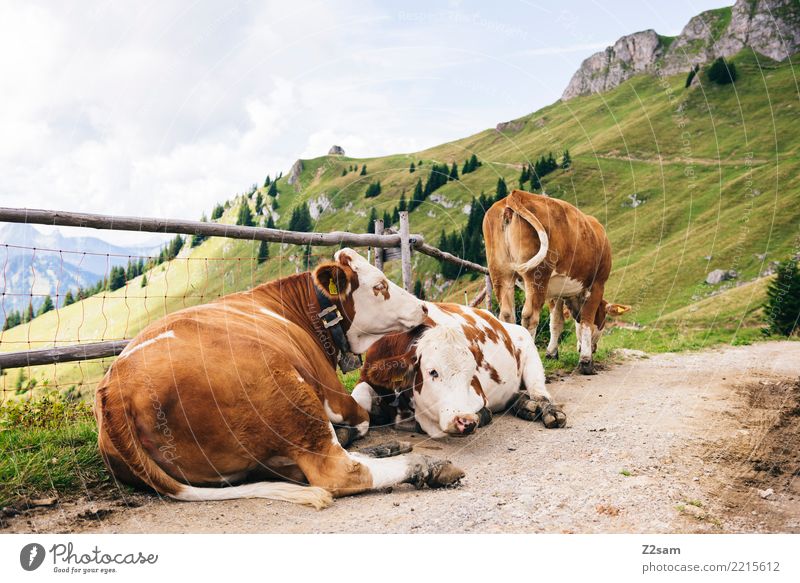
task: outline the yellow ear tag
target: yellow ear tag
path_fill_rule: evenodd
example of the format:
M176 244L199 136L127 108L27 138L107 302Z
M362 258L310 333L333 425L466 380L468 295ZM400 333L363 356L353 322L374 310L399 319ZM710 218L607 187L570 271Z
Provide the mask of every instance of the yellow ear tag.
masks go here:
M331 279L329 282L329 287L328 287L330 295L338 295L338 289L335 282Z

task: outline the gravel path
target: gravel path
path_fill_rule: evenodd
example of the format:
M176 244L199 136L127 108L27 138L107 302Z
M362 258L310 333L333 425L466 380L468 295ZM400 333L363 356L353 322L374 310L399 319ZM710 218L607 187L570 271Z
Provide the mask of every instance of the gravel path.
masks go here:
M363 445L398 438L411 441L419 452L450 459L468 474L460 487L449 490L414 490L411 486L338 500L330 509L315 511L285 503L257 500L205 503L177 503L141 493L121 500L83 499L18 517L9 527L11 532L267 532L290 533L327 532L441 532L464 533L521 532L581 533L596 532L800 532L800 486L784 472L753 472L753 458L770 456L769 433L783 410L791 405L786 398L800 398L800 390L786 388L800 377L800 342L772 342L743 347L627 359L592 377L573 375L549 384L552 392L568 413L568 427L554 431L504 414L471 437L440 440L389 431L374 432ZM774 393L785 388L787 397L763 406L754 405L754 389ZM79 519L87 509L110 511L98 520ZM761 498L768 485L774 493Z

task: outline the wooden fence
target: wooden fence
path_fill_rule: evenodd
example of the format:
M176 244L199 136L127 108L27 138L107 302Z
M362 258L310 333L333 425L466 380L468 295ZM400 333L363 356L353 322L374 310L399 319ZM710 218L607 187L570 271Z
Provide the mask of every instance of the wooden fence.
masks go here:
M371 247L378 249L400 249L403 286L409 292L413 291L412 250L437 259L455 264L467 269L485 274L485 286L469 305L475 306L485 301L488 310L491 306L491 281L486 267L463 259L427 244L421 234L411 234L407 210L400 212L400 233L385 233L382 219L375 222L375 233L364 234L336 231L327 233L305 232L187 220L132 217L33 209L0 208L0 222L5 222L93 228L98 229L198 235L293 244L297 245ZM42 349L0 353L0 370L12 368L86 360L117 356L130 340L113 340ZM383 253L375 253L374 264L383 271Z

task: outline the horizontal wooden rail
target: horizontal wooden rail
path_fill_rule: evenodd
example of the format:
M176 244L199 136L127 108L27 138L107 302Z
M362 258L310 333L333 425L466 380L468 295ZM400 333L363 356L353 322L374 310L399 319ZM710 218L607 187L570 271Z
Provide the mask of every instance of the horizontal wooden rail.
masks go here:
M481 265L458 257L427 244L422 240L412 240L411 244L413 248L419 252L437 259L456 264L471 270L477 271L481 273L488 274L488 268Z
M352 233L340 231L325 233L312 232L308 233L260 227L251 227L208 222L185 220L119 216L34 209L21 209L0 207L0 222L28 223L60 226L85 227L99 229L202 235L303 245L322 246L347 245L351 246L388 248L400 246L400 234L381 235ZM422 235L414 234L409 237L416 244L423 241Z
M121 353L131 340L116 340L100 342L72 345L60 347L22 351L0 353L0 369L13 368L96 359L115 356Z

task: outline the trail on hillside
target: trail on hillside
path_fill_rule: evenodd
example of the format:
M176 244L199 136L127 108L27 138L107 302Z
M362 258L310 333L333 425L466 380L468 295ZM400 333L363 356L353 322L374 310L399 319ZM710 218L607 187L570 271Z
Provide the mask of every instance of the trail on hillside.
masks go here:
M569 533L612 532L800 532L800 468L796 457L800 436L800 342L772 342L750 346L627 359L592 377L574 375L553 381L548 387L569 415L566 429L553 430L506 415L497 416L493 424L468 437L433 440L423 436L375 430L361 446L397 438L411 441L418 452L451 459L468 474L459 488L446 490L414 490L411 486L337 500L331 509L315 511L285 503L256 500L198 503L179 503L145 494L107 496L66 502L53 509L31 511L12 520L10 532L300 532L443 533L530 532Z

